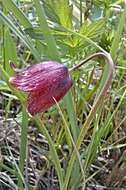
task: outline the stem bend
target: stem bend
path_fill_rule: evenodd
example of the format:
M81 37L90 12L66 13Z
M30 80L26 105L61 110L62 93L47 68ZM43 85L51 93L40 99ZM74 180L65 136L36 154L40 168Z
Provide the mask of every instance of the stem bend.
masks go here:
M71 72L77 69L90 60L95 58L98 57L103 57L106 61L107 66L108 74L105 81L103 86L93 105L87 118L81 130L77 140L76 147L78 151L84 138L87 132L94 117L100 105L103 104L103 101L112 82L113 75L114 69L114 64L110 54L106 52L107 53L99 52L97 53L96 53L87 58L83 61L69 70ZM66 174L64 184L63 190L67 190L69 182L69 181L74 164L75 158L76 160L76 155L74 151L74 149L70 159Z
M99 52L97 53L96 53L90 56L80 63L69 70L71 72L77 69L87 62L97 57L102 57L106 59L106 63L108 68L107 71L108 69L108 74L105 82L99 94L96 99L94 104L93 105L91 110L84 124L84 125L87 129L90 124L93 118L92 116L94 116L98 108L103 101L103 100L106 95L107 91L109 88L112 82L113 75L114 69L114 64L112 59L109 53L105 53Z

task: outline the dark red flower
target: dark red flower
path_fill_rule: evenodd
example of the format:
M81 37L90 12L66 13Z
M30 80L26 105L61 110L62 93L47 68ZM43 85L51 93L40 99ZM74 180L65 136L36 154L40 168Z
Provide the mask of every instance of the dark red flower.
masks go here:
M27 102L28 110L31 115L35 115L37 113L46 111L50 107L55 104L55 100L58 102L65 95L72 85L73 83L69 75L69 73L67 67L63 65L56 62L50 61L46 62L45 62L34 65L27 68L23 71L19 73L15 76L10 78L9 82L15 87L18 89L29 93L28 96Z

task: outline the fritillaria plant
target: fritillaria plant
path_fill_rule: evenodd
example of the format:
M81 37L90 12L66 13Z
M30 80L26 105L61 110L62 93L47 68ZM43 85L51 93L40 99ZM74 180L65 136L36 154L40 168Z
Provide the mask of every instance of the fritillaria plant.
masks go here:
M104 97L112 81L113 69L114 68L112 60L109 54L99 53L95 53L88 58L72 68L68 71L68 68L62 64L52 61L43 62L38 64L33 65L18 73L14 76L9 79L10 84L20 90L28 93L27 104L27 108L28 112L32 115L34 115L38 113L43 112L47 110L57 102L61 100L67 92L72 86L73 82L69 73L77 69L83 65L83 64L92 59L98 57L102 57L106 58L108 66L109 66L108 75L107 79L104 86L99 95L101 100L97 100L97 104L102 101L102 95L104 99ZM96 107L96 102L95 105Z
M108 73L107 74L106 79L96 98L89 114L83 126L80 131L76 144L76 147L78 151L80 147L83 139L84 138L86 133L89 128L92 121L98 109L103 103L105 101L103 101L110 86L112 81L114 68L114 65L110 55L111 54L99 52L92 55L77 65L76 65L72 68L68 70L68 68L62 64L53 61L49 61L41 63L31 66L27 68L21 72L19 72L14 76L9 79L10 84L14 87L18 89L27 93L28 93L28 96L26 101L27 107L28 112L33 116L37 114L38 113L43 112L47 110L52 106L62 99L68 91L72 86L73 85L73 81L70 76L74 70L78 69L80 67L85 63L88 61L97 57L100 58L105 58ZM63 171L59 172L58 168L60 168L60 164L56 165L57 172L59 179L61 189L65 190L67 189L72 170L77 154L74 153L75 149L74 149L73 153L72 153L66 173L64 181L63 183L62 177L62 172ZM48 140L50 141L50 145L52 144L49 136L47 131L43 127L43 129L47 135ZM54 151L55 159L57 159L57 156L55 150ZM52 148L53 150L53 145Z

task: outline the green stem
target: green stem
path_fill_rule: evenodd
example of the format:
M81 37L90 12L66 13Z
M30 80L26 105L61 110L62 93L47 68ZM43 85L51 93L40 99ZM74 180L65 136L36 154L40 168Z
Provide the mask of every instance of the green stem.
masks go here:
M42 122L39 116L35 116L37 117L34 117L35 122L37 123L37 127L40 133L43 134L43 132L48 141L50 147L50 151L52 156L51 158L53 159L53 162L55 166L59 180L60 189L62 189L63 185L63 172L61 167L59 158L58 157L54 143L51 138L50 133L49 135L48 131Z
M80 0L80 28L82 25L82 0Z
M92 55L88 58L79 64L73 67L73 68L69 70L72 71L80 67L85 63L90 60L97 57L102 57L106 59L107 68L108 72L108 76L107 74L106 79L103 86L96 99L94 105L93 105L91 110L81 130L76 144L76 149L77 147L78 151L84 138L87 132L94 117L98 109L103 103L103 101L110 86L112 81L114 68L114 64L112 59L110 55L111 54L99 52ZM74 149L70 159L66 174L64 184L63 190L67 190L68 189L68 185L71 174L74 164L76 157L75 151Z
M64 123L65 129L69 136L69 140L70 139L76 154L76 156L78 160L80 167L83 178L84 180L85 178L85 176L84 171L82 165L81 158L77 148L76 149L76 145L72 136L69 128L63 114L61 109L60 108L60 107L57 101L54 99L54 101L55 101L58 108L60 114Z
M21 134L21 138L20 149L20 153L19 168L21 173L23 176L24 170L24 168L27 155L27 138L28 122L28 115L26 111L26 109L24 105L22 105L22 119ZM18 187L21 188L23 188L22 179L21 181L19 177Z

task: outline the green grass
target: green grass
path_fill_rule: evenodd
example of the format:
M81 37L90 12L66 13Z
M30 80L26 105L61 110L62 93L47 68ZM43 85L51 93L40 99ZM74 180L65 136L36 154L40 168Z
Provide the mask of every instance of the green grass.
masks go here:
M55 0L55 3L50 0L43 1L35 0L20 0L16 1L12 0L1 0L0 19L0 78L0 85L1 95L4 101L0 101L1 111L6 110L2 115L2 119L8 122L10 118L20 129L20 134L19 155L17 159L13 154L10 143L6 142L6 148L8 151L7 157L12 157L12 168L3 161L0 161L0 168L1 172L6 171L10 176L14 175L16 179L14 184L20 189L33 189L26 174L28 171L27 164L32 157L30 157L30 149L29 144L34 145L35 137L29 137L29 128L37 128L37 134L44 135L49 145L49 149L47 154L41 156L45 156L48 163L46 170L51 172L52 166L56 173L56 178L59 190L76 190L85 189L95 178L103 169L106 173L107 162L103 155L109 156L108 162L111 157L106 154L108 149L112 154L114 150L121 152L121 155L117 154L119 160L123 154L123 149L125 145L123 140L126 136L120 137L120 130L124 131L126 106L125 75L125 52L126 48L125 43L125 26L126 10L124 1L94 1L92 5L86 4L82 1L72 1L72 3L68 0ZM60 103L56 103L56 105L48 110L48 112L40 114L34 117L29 116L26 109L27 102L26 99L27 95L17 90L10 85L8 80L15 72L10 65L10 61L16 64L17 67L23 68L30 64L35 64L45 60L51 60L66 64L74 81L73 87ZM98 52L102 52L86 63L73 72L71 68L80 63L86 58ZM115 68L113 78L113 82L111 83L113 68L108 64L108 56L111 63L111 56L114 60ZM90 6L89 18L83 17L86 10L85 6ZM13 106L20 110L16 116L12 116ZM65 145L67 148L67 156L63 148ZM40 175L44 176L43 170L39 172ZM110 175L113 175L111 168L109 168ZM107 179L103 184L107 187ZM96 164L97 162L102 166L101 168ZM118 10L116 6L116 5L121 5ZM100 156L104 162L99 161ZM117 116L121 113L121 119ZM37 145L39 150L43 149ZM95 73L99 76L95 78ZM93 166L96 165L95 172ZM110 178L109 174L106 179ZM7 124L5 129L9 127Z

